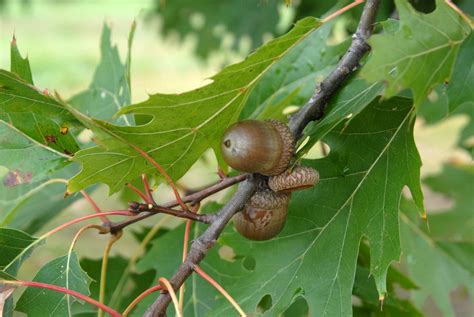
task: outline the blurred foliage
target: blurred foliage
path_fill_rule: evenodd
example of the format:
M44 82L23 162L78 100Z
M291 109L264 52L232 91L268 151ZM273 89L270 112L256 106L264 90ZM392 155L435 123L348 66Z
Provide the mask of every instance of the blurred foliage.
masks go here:
M263 44L266 35L278 36L286 32L294 22L308 16L322 18L349 4L353 0L297 0L293 1L271 0L221 1L220 0L200 1L186 0L172 1L154 0L155 6L149 15L159 17L161 24L159 31L166 36L176 35L181 42L191 36L196 38L195 51L196 55L202 58L206 58L213 52L225 50L246 50L242 45L242 39L250 38L250 51ZM376 21L381 21L393 16L397 16L393 0L383 0L381 4ZM363 6L359 6L345 14L345 26L350 34L354 31ZM435 9L435 0L409 0L418 11L428 13ZM459 0L454 2L469 14L473 15L474 9L473 0Z

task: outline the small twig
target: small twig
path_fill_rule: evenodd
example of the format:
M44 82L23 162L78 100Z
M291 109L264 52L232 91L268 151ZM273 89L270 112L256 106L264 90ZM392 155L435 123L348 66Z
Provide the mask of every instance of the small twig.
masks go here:
M69 263L70 261L72 252L78 239L84 231L85 231L91 228L99 229L99 233L102 229L102 227L97 225L91 224L89 224L79 229L73 238L68 251L67 256L67 267L71 266L70 265ZM68 315L72 316L71 310L70 295L67 295L66 300L67 298ZM69 279L68 275L70 270L66 270L66 288L69 289Z
M101 209L98 206L92 198L83 190L80 191L84 197L92 206L97 213L102 213ZM100 220L101 219L103 223L108 223L110 222L108 218L105 216L100 216Z
M223 287L219 284L207 274L197 265L194 266L194 271L203 278L207 281L219 291L232 305L239 313L241 317L246 317L247 315L238 304Z
M326 104L349 75L356 70L362 57L369 51L370 47L367 42L372 32L375 17L381 0L368 0L365 4L357 30L353 37L353 42L334 70L320 84L311 98L297 113L290 118L289 127L296 140L300 138L303 130L309 122L319 119L323 116ZM258 180L256 174L239 185L238 190L224 207L216 215L215 219L203 234L195 240L191 247L186 261L182 263L170 281L174 289L178 289L191 274L193 269L205 256L207 252L213 245L226 225L234 215L252 195ZM164 316L171 299L169 294L163 293L148 309L144 316Z
M163 167L158 163L147 153L139 147L135 145L132 143L127 143L132 147L138 152L156 168L165 179L173 190L176 200L183 210L187 210L188 209L181 197L173 181L169 175Z
M138 195L142 200L148 202L146 203L151 203L153 202L149 202L147 196L136 187L132 184L131 183L127 183L126 186Z
M200 202L204 199L237 183L241 182L247 178L250 174L241 174L236 176L223 179L221 182L212 185L196 193L183 197L183 201L187 203L195 204ZM120 222L110 224L111 233L122 229L132 224L154 215L157 214L152 212L144 212L139 215L131 219ZM161 205L161 207L171 208L177 206L178 206L178 202L175 200Z
M364 2L364 0L355 0L354 2L336 11L323 19L322 20L323 23L325 23L338 16L343 13L360 4Z
M161 213L168 214L176 217L188 219L204 223L211 223L215 215L209 214L197 214L192 212L188 210L177 210L170 208L158 205L146 204L135 202L129 202L131 212L136 212L141 213L139 212Z
M112 247L114 243L118 241L122 236L122 231L119 231L111 236L104 250L103 256L102 259L101 272L100 281L99 298L99 302L103 304L105 304L105 297L107 270L109 255ZM103 315L103 311L99 310L101 311L98 311L98 317L102 317Z
M371 34L373 29L373 25L379 4L380 0L368 0L365 4L356 33L352 36L353 40L351 45L336 67L317 87L314 93L306 104L296 113L290 118L289 127L293 134L299 139L304 128L309 122L320 119L324 115L324 111L328 101L335 94L337 90L352 72L353 72L359 67L359 63L362 58L370 49L367 41Z
M114 211L91 214L78 218L72 220L59 226L54 228L41 236L29 245L21 252L7 265L2 269L5 271L12 265L21 257L28 252L35 246L45 239L54 234L70 226L75 224L89 219L98 217L103 216L120 215L125 216L129 216L132 214L126 210L116 210ZM100 233L104 234L111 232L109 227L100 226Z
M160 277L159 280L160 283L163 288L167 290L168 293L171 298L175 308L177 317L182 317L182 313L179 307L178 302L175 291L170 283L166 278L162 277Z
M148 289L143 292L132 301L127 307L124 311L122 315L125 317L126 316L132 311L135 306L147 296L152 293L163 289L164 288L160 285L156 285Z
M153 198L151 189L150 189L146 174L142 174L142 181L144 186L145 192L147 198L148 199L144 201L147 201L149 203L156 205L156 203L154 199Z

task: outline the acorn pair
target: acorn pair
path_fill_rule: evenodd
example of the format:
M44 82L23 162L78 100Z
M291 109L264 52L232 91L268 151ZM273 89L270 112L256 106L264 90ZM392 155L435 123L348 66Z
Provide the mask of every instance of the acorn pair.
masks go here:
M295 141L287 125L277 120L258 121L254 120L244 120L236 123L229 127L222 139L221 148L224 159L228 165L235 169L247 172L258 173L269 176L268 185L270 189L259 190L251 197L242 210L234 215L234 226L241 235L253 240L267 240L277 235L283 228L286 221L291 192L314 186L319 180L319 174L314 168L299 166L288 169L295 150Z

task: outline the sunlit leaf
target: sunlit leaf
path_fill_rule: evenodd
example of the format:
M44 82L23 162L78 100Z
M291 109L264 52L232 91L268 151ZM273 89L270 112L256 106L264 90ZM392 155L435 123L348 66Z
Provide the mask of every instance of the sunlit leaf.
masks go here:
M299 21L290 32L266 44L242 62L225 68L213 78L213 83L186 93L169 95L159 94L152 95L148 101L122 108L120 114L135 114L148 115L153 119L145 125L130 127L120 127L98 120L92 120L76 112L76 116L92 129L96 134L96 141L104 147L93 147L79 152L73 159L83 164L83 170L69 181L69 191L76 191L89 185L99 182L109 185L111 194L117 191L126 183L142 173L154 171L153 167L128 144L133 144L145 151L164 167L175 180L181 177L202 154L210 147L218 148L220 139L226 127L237 118L254 85L279 59L320 26L318 20L309 18Z

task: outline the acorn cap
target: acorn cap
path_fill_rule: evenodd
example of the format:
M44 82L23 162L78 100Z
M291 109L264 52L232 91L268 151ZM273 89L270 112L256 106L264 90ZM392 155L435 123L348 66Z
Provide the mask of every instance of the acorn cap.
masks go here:
M286 193L277 193L270 191L272 190L266 190L258 191L253 194L246 204L254 208L267 209L274 209L284 205L287 205L290 199L290 195Z
M287 169L294 154L295 146L295 141L293 136L288 126L282 122L277 120L264 120L271 124L278 132L281 138L282 142L282 150L280 158L278 162L269 170L260 172L262 174L268 176L277 175L282 173Z
M290 192L307 188L314 186L319 180L319 175L318 171L310 167L302 166L296 166L295 168L289 169L285 172L279 175L273 176L269 178L268 184L270 188L274 191L278 193Z

